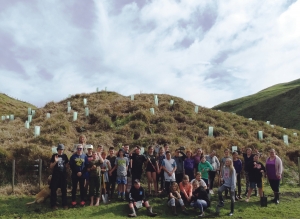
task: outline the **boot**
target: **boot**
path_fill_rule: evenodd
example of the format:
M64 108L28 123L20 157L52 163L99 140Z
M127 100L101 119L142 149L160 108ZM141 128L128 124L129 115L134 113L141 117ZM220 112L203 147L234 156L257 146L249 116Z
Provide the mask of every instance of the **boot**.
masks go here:
M230 211L229 216L232 216L234 212L234 204L235 203L231 202L231 213Z
M157 213L153 213L152 211L152 207L150 205L147 209L147 215L151 217L153 217L157 216Z
M177 216L178 215L176 211L176 206L172 206L172 211L174 216Z
M189 214L186 210L185 206L182 206L182 213L185 215L189 215Z
M275 202L274 200L275 204L279 204L279 193L277 191L275 194Z
M136 217L137 216L134 208L129 209L131 210L131 213L127 215L129 216L127 217Z
M235 190L235 201L238 201L239 199L237 195L237 192Z

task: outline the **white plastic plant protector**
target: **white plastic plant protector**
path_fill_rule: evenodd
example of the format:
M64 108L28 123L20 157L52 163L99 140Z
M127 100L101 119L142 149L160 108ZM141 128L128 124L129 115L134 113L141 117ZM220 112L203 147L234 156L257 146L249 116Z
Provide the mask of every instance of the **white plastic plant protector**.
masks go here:
M52 149L52 154L56 154L57 152L57 146L53 146Z
M195 113L198 113L198 106L195 106Z
M266 121L266 124L270 125L270 121Z
M71 98L72 95L70 94L69 93L68 98Z
M31 115L32 114L32 110L29 106L28 111L28 115Z
M155 105L159 106L158 105L158 98L156 98L155 101Z
M10 120L14 120L14 115L10 115Z
M145 148L143 147L141 147L140 152L140 153L142 156L145 152Z
M30 125L30 124L27 120L25 123L25 128L28 129L29 129Z
M28 115L28 120L27 120L29 123L32 122L32 115Z
M7 114L6 119L9 119L11 117L8 115Z
M131 99L133 102L134 99L134 95L131 95Z
M89 116L89 108L87 106L85 109L85 116Z
M208 136L213 137L213 127L211 126L209 126L208 131Z
M154 100L158 98L158 95L154 95Z
M263 140L263 131L258 131L258 138L259 140Z
M50 113L46 113L46 117L48 120L51 116L51 114Z
M5 116L1 116L1 119L2 121L5 120Z
M97 86L96 90L97 94L99 92L99 88Z
M274 128L274 125L271 125L272 128Z
M286 128L282 128L285 130L286 130Z
M174 104L174 100L170 100L170 105L173 105Z
M293 133L294 136L297 136L297 133Z
M67 103L67 107L71 107L71 102L69 100Z
M76 121L77 119L77 114L78 116L77 112L73 112L73 121Z
M289 145L288 139L288 135L283 135L283 140L286 145Z
M34 135L35 137L40 136L40 126L35 126L34 133Z
M236 146L232 146L232 152L234 152L238 150L238 147Z
M107 87L105 87L105 91L107 91Z
M71 111L71 107L70 105L67 109L67 112L70 113Z
M252 118L249 118L250 121L252 121Z
M35 110L32 110L32 116L35 116L36 112Z
M150 112L153 116L155 113L154 108L150 108Z
M84 98L83 100L83 104L86 105L87 105L87 98Z

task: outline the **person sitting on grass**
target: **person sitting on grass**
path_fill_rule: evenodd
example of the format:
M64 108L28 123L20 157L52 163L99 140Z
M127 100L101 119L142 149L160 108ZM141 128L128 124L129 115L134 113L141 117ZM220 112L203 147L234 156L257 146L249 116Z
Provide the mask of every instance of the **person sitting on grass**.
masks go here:
M90 159L87 170L89 173L90 180L89 181L89 188L90 202L90 206L93 206L94 204L94 198L96 198L96 201L95 206L99 206L100 196L100 190L99 192L100 186L100 177L99 179L100 171L100 166L103 162L103 159L98 157L97 152L94 152L92 153L93 157L91 161Z
M138 179L135 179L133 183L134 183L134 186L131 187L129 194L129 206L131 213L127 215L130 217L137 217L136 210L142 207L143 206L147 208L147 215L151 217L153 217L157 216L157 213L153 213L152 211L152 207L150 206L148 201L146 200L145 193L144 189L141 187L140 182Z
M117 170L117 175L118 193L118 199L121 200L125 201L125 191L127 183L127 174L129 162L128 158L123 156L125 153L123 149L120 149L118 153L118 156L115 161L115 165L113 169L110 170L110 175L116 168Z
M195 208L199 208L200 212L201 213L197 216L199 217L203 217L204 215L204 210L210 206L210 200L208 194L206 190L207 189L202 186L199 186L199 182L198 181L194 181L193 186L195 183L195 189L192 194L192 199L191 206Z
M250 184L250 188L249 188L247 197L246 202L249 202L250 197L253 190L257 185L260 197L264 196L263 195L262 188L262 181L263 173L265 172L265 168L263 164L257 160L259 160L259 154L255 154L257 155L254 155L253 160L250 164L249 162L248 171Z
M180 194L185 203L190 203L192 198L192 185L189 181L189 179L188 175L184 175L182 182L180 182L179 186L180 190Z
M202 172L197 172L195 177L196 178L191 181L192 185L193 184L195 180L196 181L200 184L198 185L201 186L205 188L206 189L207 189L207 185L203 179L201 179L202 174L200 173Z
M170 187L169 189L169 193L168 206L171 206L172 208L173 215L176 216L178 215L176 209L176 204L178 204L179 203L182 209L183 214L188 215L188 211L187 213L186 208L180 194L179 187L177 183L175 182L173 182Z
M218 192L219 202L218 207L223 207L224 205L224 201L222 196L222 192L226 190L226 189L230 191L231 205L231 210L229 214L229 216L232 216L234 212L235 193L236 183L236 174L235 169L234 169L232 160L229 158L227 158L225 162L225 166L222 168L221 175L222 178L220 179L224 181L223 185L218 188Z

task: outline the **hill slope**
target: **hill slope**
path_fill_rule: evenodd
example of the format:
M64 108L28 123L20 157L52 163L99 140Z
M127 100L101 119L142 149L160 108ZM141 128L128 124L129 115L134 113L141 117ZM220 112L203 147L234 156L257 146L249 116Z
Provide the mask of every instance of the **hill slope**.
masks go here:
M220 104L212 108L217 109L224 111L230 112L234 112L247 118L252 118L256 120L269 121L273 124L276 124L285 127L291 128L300 129L300 104L299 100L300 96L300 79L287 83L278 84L263 90L255 94Z
M66 153L70 155L73 144L77 143L80 133L86 134L89 143L94 145L103 144L106 148L111 145L117 148L126 143L147 147L156 142L160 144L169 143L172 150L182 145L192 149L201 147L208 153L212 150L216 150L219 157L223 156L223 150L232 146L257 148L265 153L262 159L266 158L267 150L274 147L283 159L289 170L286 174L294 174L289 168L296 168L295 164L300 146L298 138L294 134L295 130L285 130L280 127L273 128L264 122L258 121L250 121L243 117L229 113L213 110L199 106L199 112L195 114L195 104L184 100L180 98L167 95L158 95L159 105L154 105L154 98L152 94L142 94L136 95L133 101L129 98L113 92L100 92L89 94L78 94L57 103L51 102L47 104L42 108L38 109L29 129L25 128L24 123L27 119L27 110L18 118L13 121L0 122L0 158L7 165L1 165L0 178L9 180L11 175L10 168L12 158L16 159L16 167L20 177L25 172L28 179L32 178L28 172L35 159L42 158L44 162L44 171L48 170L51 153L51 146L61 142L67 147ZM83 98L87 98L87 102L90 112L89 116L85 116L85 107L83 103ZM40 137L34 137L34 126L41 126L41 133ZM284 145L282 138L283 134L288 134L290 145ZM257 140L257 130L263 130L264 140ZM208 137L208 126L214 126L213 137ZM73 122L73 111L78 112L78 120ZM72 111L67 113L67 101L71 103ZM155 116L149 113L152 106L155 111ZM51 118L46 119L46 113L51 113ZM174 100L174 105L170 106L170 100Z
M0 93L0 116L3 115L8 115L12 114L16 117L20 116L26 112L27 108L30 107L33 109L37 109L36 108L34 105L21 101L15 99L8 96L4 94Z

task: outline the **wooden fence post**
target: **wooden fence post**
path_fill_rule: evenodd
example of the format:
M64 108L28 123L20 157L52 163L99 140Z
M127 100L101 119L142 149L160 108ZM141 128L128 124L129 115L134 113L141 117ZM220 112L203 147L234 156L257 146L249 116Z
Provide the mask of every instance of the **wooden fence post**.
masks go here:
M41 186L42 176L42 159L39 159L39 190L41 190Z
M14 193L15 179L15 158L12 163L12 193Z

